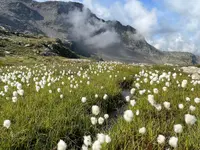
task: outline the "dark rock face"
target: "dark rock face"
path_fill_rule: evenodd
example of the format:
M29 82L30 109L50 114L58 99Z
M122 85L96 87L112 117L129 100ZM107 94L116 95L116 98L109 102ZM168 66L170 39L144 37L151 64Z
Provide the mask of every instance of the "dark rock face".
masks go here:
M37 34L39 33L52 37L59 38L63 40L68 40L72 41L73 45L72 46L74 51L79 54L89 57L94 55L105 60L113 60L125 62L154 63L168 63L185 64L185 63L192 64L197 64L197 59L195 55L188 53L177 53L163 52L158 50L146 42L143 36L139 34L134 28L130 26L123 26L120 22L116 21L106 21L97 17L89 9L85 8L82 4L74 2L66 2L50 1L41 3L30 0L0 0L0 26L3 26L12 30L23 32L29 32Z
M21 2L12 2L14 3L9 3L8 8L9 6L9 11L13 13L14 13L15 16L20 20L35 20L33 21L37 20L35 21L40 20L44 20L44 17L42 16L36 11L32 9L31 9L23 3Z

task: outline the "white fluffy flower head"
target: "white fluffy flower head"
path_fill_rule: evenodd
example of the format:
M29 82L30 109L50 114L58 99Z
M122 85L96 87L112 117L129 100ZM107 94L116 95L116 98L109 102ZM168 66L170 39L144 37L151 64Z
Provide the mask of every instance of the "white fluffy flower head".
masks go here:
M60 140L57 145L57 150L66 150L67 148L67 147L66 143L62 140Z
M178 145L178 138L173 136L174 137L170 137L169 141L169 145L174 148L176 148Z
M186 124L191 125L193 125L197 120L195 116L194 115L186 114L185 116L185 120Z
M181 133L183 130L183 128L181 124L178 124L174 125L174 132L179 133Z
M97 115L100 113L100 109L97 105L93 105L92 108L92 114Z
M159 136L158 134L157 141L159 144L164 144L165 142L165 138L166 140L165 136L164 136L160 134Z
M133 114L132 110L127 110L123 113L125 114L123 115L125 120L128 122L131 122L133 118Z
M145 134L146 133L146 129L147 128L143 127L139 129L139 133L141 134Z
M10 128L11 122L10 120L4 120L3 126L7 128L8 130L9 126Z

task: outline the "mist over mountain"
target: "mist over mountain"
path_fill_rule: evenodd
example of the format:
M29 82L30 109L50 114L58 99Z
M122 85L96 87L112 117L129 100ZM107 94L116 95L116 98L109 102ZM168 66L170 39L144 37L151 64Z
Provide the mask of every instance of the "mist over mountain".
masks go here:
M101 58L104 60L109 60L125 62L148 63L153 63L162 64L166 63L181 64L198 64L198 57L190 53L184 52L166 52L160 51L146 42L145 38L137 32L137 30L130 26L125 26L117 21L106 21L98 17L82 4L74 2L70 2L50 1L41 3L30 0L0 0L0 25L11 30L21 32L29 32L35 34L42 34L50 37L59 38L64 41L71 41L73 49L78 54L88 57L92 56Z

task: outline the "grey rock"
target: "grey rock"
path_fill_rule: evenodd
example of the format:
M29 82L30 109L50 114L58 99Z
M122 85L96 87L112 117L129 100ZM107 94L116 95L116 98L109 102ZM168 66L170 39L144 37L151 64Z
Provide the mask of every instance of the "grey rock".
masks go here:
M193 73L195 74L192 74L191 78L194 80L199 80L200 79L200 75L197 73Z
M187 66L189 67L184 67L180 68L182 69L184 73L192 74L196 74L197 72L197 75L200 71L200 68L193 66Z

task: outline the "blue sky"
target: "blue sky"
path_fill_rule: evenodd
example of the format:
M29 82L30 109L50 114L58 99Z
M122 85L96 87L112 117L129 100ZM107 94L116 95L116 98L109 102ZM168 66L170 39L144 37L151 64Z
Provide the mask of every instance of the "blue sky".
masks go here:
M200 43L198 42L200 37L200 0L71 0L74 1L78 1L82 3L87 7L91 9L97 16L106 20L118 20L125 25L130 25L137 29L141 34L143 34L147 41L154 46L159 49L167 51L186 51L191 52L196 54L200 54ZM70 1L68 0L62 0L65 1ZM36 0L39 1L43 0Z

